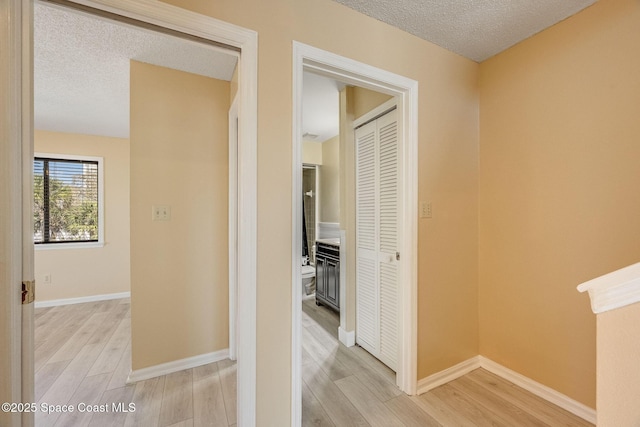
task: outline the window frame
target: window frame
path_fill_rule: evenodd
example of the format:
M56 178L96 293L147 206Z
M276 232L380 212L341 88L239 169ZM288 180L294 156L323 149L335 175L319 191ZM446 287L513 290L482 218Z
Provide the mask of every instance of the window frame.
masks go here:
M68 242L42 243L34 244L35 251L42 250L75 249L95 248L104 247L104 241L104 158L95 156L79 155L39 152L34 152L33 161L37 158L45 158L54 160L87 161L97 162L98 166L97 170L98 182L98 240L89 242ZM34 175L32 170L32 180Z

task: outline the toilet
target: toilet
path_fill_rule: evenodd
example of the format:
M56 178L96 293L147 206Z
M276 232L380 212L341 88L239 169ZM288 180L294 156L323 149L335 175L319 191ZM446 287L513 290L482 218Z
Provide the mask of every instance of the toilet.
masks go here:
M302 283L302 287L303 295L312 295L315 291L315 266L311 265L304 265L301 267Z

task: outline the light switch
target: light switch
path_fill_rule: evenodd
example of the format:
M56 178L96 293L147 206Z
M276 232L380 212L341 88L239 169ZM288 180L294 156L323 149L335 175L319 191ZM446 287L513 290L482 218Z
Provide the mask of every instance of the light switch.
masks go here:
M432 206L431 202L424 201L420 201L420 218L432 218Z
M152 221L167 221L171 220L171 207L167 205L156 205L152 207Z

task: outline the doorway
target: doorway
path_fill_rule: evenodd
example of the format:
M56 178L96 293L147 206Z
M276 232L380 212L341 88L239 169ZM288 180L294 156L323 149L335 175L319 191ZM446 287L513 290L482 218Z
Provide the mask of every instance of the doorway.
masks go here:
M134 4L107 0L99 2L69 2L81 8L89 7L100 13L115 14L120 19L133 21L169 31L175 31L239 50L241 56L238 81L239 113L239 129L238 160L240 173L238 183L243 202L238 211L238 295L238 308L245 314L238 322L238 349L242 356L238 362L238 390L239 424L255 424L255 324L256 226L256 132L257 40L254 32L166 4L142 0ZM3 154L14 161L15 167L3 171L3 181L11 183L12 194L24 194L25 204L13 203L8 213L10 220L2 222L2 233L14 230L11 245L3 246L2 255L12 260L7 273L29 282L33 281L33 267L30 219L31 205L28 195L32 194L30 180L33 157L32 139L33 121L30 111L33 102L30 84L32 69L32 6L30 2L12 2L8 6L6 17L2 27L10 36L2 38L3 52L12 52L6 63L10 65L5 83L10 95L2 100L2 111L13 111L6 121L7 145L3 144ZM8 379L3 390L14 401L33 401L33 385L29 374L33 349L33 304L20 305L14 297L17 291L10 290L12 297L2 298L2 309L12 321L12 328L2 331L2 339L10 356L2 366L1 376ZM16 422L19 416L11 415L11 423ZM14 197L3 193L3 201ZM15 233L15 229L23 229L22 236ZM29 422L30 416L24 415L25 424Z
M301 250L302 214L301 151L302 123L301 100L303 84L303 72L310 71L349 84L362 87L397 97L398 101L398 113L401 131L399 141L401 153L399 160L401 172L400 179L400 206L402 222L400 232L402 239L400 250L404 260L399 272L401 286L398 292L398 301L401 308L398 318L398 339L399 343L396 385L407 394L414 394L416 389L417 361L417 297L417 220L415 216L417 195L417 82L370 66L299 43L294 42L293 53L294 68L293 83L293 178L292 205L293 209L292 280L292 361L292 418L297 426L302 420L301 347L301 267L298 261ZM339 334L341 342L352 345L355 340L355 331L347 326L347 320L341 309ZM347 253L353 251L354 238L346 238ZM354 269L354 263L348 262L345 268ZM346 298L341 288L341 305Z

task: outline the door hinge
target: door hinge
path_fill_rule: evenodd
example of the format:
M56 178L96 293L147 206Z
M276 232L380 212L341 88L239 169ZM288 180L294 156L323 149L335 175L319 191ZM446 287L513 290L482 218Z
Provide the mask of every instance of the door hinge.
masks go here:
M33 302L35 298L35 280L31 281L23 281L22 284L22 304L28 304Z
M396 252L396 260L399 261L400 259L400 252Z

